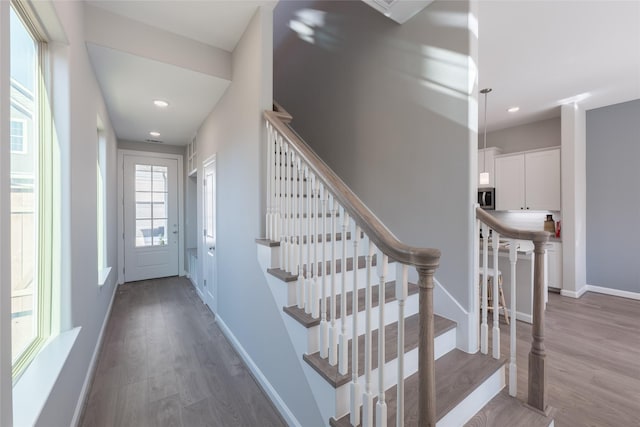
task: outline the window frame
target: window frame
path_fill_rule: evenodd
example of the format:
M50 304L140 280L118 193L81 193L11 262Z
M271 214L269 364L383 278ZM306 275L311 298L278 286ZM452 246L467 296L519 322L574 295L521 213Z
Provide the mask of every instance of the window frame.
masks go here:
M10 154L27 154L27 149L25 141L25 129L27 128L25 119L13 118L10 121L10 136L9 140L10 146ZM13 147L13 138L18 136L13 134L13 123L20 123L22 126L22 135L20 135L22 146L22 150L15 150Z
M60 308L58 299L60 288L59 266L54 265L59 259L60 227L53 226L60 221L59 184L59 171L57 166L59 159L59 153L55 143L51 105L48 99L49 75L49 66L48 45L27 5L18 0L12 0L9 7L16 15L33 40L36 47L36 60L34 65L36 78L34 90L34 116L35 130L33 151L37 158L34 174L35 196L34 204L37 219L36 230L36 281L37 292L33 309L36 314L35 324L36 332L34 339L12 362L12 379L14 386L25 371L50 338L58 334L60 330Z

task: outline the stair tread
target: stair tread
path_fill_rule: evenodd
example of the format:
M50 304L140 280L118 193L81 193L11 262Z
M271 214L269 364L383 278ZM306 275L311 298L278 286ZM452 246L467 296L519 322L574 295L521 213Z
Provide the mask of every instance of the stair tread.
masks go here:
M346 374L342 375L338 372L338 366L333 366L329 364L329 360L321 357L319 352L303 355L303 359L308 363L330 384L336 388L347 383L351 380L352 353L351 340L349 340L348 347L348 370ZM415 314L406 318L405 323L405 353L418 347L419 314ZM385 326L385 363L397 358L397 335L398 323L396 322ZM443 334L456 326L456 323L448 319L435 315L435 337ZM358 376L364 375L364 350L365 334L358 336L359 353L358 358L359 369ZM372 348L371 363L372 369L376 369L378 365L377 347L378 345L378 330L372 331Z
M280 241L272 240L264 238L255 238L255 242L261 245L271 247L275 247L280 246ZM327 233L325 242L332 242L331 233ZM336 233L336 241L342 241L342 233ZM303 244L307 244L307 237L306 234L303 238ZM351 232L347 232L347 240L351 240ZM318 240L320 240L322 235L318 233ZM365 234L361 233L361 238Z
M303 309L296 306L291 306L282 308L285 312L295 319L305 327L308 328L316 326L320 323L320 318L314 318ZM395 281L386 282L385 289L385 302L391 302L396 301L395 289L396 283ZM366 288L362 288L358 290L358 312L364 311L365 307ZM372 307L378 307L379 295L378 291L379 285L373 285ZM352 301L353 291L347 292L347 316L351 315L353 310ZM341 293L336 296L336 319L341 318ZM408 283L408 295L416 294L419 290L416 284ZM327 297L327 310L326 317L330 322L330 297Z
M470 354L455 349L435 361L436 381L436 417L438 421L454 408L482 383L506 363L506 358L494 359L490 355ZM419 376L417 372L405 379L405 426L418 426L418 390ZM397 385L386 391L387 405L387 417L389 426L394 426L396 421L397 395ZM349 413L338 420L331 419L330 424L335 427L350 426L349 419ZM493 424L494 426L511 424Z
M506 390L504 390L497 395L486 405L470 420L465 425L465 427L484 427L499 426L522 427L548 427L553 420L556 411L553 408L547 416L536 410L529 408L522 402L516 398L510 396Z
M286 282L297 281L298 276L285 271L279 268L272 268L267 270L268 273ZM366 265L366 261L365 256L358 256L358 269L364 268ZM336 259L336 274L341 273L342 269L342 259ZM347 260L347 267L346 271L353 271L353 257L349 257ZM330 276L331 266L331 261L325 261L325 274ZM316 273L321 277L323 272L321 268L322 262L318 262ZM377 266L377 256L373 255L372 266ZM306 264L303 268L303 275L306 274ZM391 259L389 263L393 262Z

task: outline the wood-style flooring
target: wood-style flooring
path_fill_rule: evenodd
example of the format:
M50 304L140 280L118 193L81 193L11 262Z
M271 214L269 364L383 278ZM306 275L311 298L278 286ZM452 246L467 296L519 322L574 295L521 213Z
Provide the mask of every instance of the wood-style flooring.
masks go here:
M588 292L579 299L564 297L550 292L546 315L546 337L548 393L549 404L557 409L555 420L555 427L640 427L640 301ZM528 357L531 341L531 325L518 321L517 331L518 398L526 402L527 388ZM501 348L503 357L509 357L509 329L501 317Z
M285 423L215 323L213 314L202 303L187 279L174 277L126 284L119 287L105 334L97 368L81 424L84 427L130 426L134 427L173 426L193 427L210 426L285 426Z

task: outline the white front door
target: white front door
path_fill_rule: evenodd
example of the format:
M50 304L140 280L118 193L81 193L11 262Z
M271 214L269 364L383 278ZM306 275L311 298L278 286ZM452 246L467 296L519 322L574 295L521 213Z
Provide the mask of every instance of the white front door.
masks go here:
M124 155L124 221L125 281L134 281L162 277L174 276L179 274L178 172L177 159L150 158L128 155Z
M216 164L215 157L204 165L203 190L203 222L204 230L203 234L204 260L203 270L205 302L210 307L212 311L216 311L217 283L216 252Z

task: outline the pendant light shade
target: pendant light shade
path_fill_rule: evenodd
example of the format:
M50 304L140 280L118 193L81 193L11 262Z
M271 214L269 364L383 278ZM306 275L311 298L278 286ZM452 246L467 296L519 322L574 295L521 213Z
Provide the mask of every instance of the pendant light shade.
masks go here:
M484 139L483 162L483 169L479 176L479 185L489 185L490 181L490 176L486 169L486 145L487 123L487 94L493 90L490 88L485 88L480 91L484 96Z

